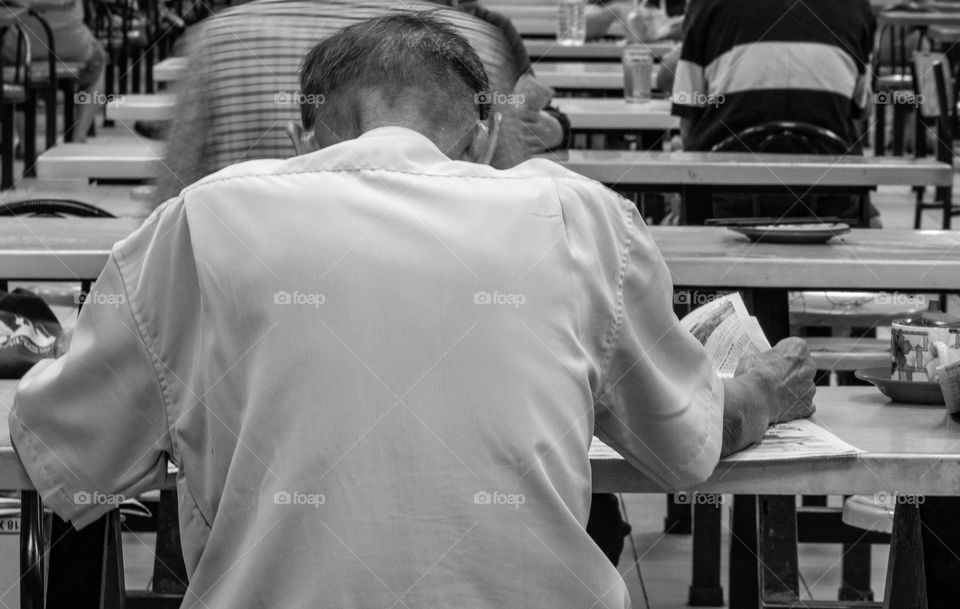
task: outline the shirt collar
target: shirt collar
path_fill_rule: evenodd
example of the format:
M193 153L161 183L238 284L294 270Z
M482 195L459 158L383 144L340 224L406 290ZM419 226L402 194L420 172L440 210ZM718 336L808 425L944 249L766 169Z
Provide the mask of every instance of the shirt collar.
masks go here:
M361 139L385 137L401 137L409 139L414 139L427 144L439 152L441 152L434 142L420 132L406 127L398 126L384 126L369 130L360 135L357 139Z

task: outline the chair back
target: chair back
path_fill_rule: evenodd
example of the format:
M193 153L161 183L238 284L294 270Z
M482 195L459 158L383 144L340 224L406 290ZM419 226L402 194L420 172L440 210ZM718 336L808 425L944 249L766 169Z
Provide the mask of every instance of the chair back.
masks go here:
M518 77L505 37L497 28L468 14L421 0L402 0L390 3L374 0L259 0L228 9L197 26L188 41L189 59L186 80L180 84L179 106L168 134L168 149L157 195L171 197L191 183L235 162L264 158L289 158L294 152L284 128L288 121L300 122L299 95L299 70L302 58L316 43L347 26L372 18L403 12L429 10L451 24L469 40L484 64L493 92L512 93ZM520 138L519 119L511 106L493 106L504 115L501 134L492 164L503 169L526 160L527 154Z
M936 119L940 117L943 108L949 107L945 102L942 106L937 84L937 75L941 70L941 62L945 60L945 55L938 53L926 53L918 52L913 55L912 63L910 67L912 72L914 84L914 91L920 116L927 119Z
M713 147L712 151L721 152L786 153L801 154L841 155L848 153L849 145L835 133L827 129L805 123L785 121L777 121L751 127L728 137Z
M927 156L926 128L933 127L936 133L936 157L941 161L953 163L953 156L951 143L956 129L957 115L953 75L948 56L938 53L918 53L914 54L911 66L914 82L915 101L918 109L917 124L917 156Z

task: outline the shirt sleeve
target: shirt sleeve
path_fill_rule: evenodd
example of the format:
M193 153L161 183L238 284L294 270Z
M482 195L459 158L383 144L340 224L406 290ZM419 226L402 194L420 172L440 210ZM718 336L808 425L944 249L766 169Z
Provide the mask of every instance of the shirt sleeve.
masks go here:
M180 326L190 327L192 322L175 323L188 304L177 308L177 301L189 302L190 258L178 249L187 231L178 221L163 221L159 209L138 231L114 247L107 264L83 304L68 352L59 359L39 361L20 381L9 418L11 438L27 472L46 504L64 519L81 529L115 507L118 502L164 483L168 458L174 455L169 428L168 402L174 380L158 354L164 346L155 344L157 332L146 329L156 325L156 315L167 315L170 340L181 341L185 338ZM143 313L144 301L161 314ZM173 269L183 269L172 282ZM178 257L186 264L175 264Z
M723 384L716 375L706 352L693 336L681 326L673 310L673 288L669 273L656 245L634 206L630 205L626 240L623 246L619 296L616 304L614 338L610 343L602 364L602 383L595 414L595 434L622 455L632 464L668 490L684 488L703 481L710 476L719 460L722 442Z
M686 488L709 478L719 460L722 442L723 384L715 374L706 351L691 334L682 328L673 310L673 289L669 271L635 205L598 184L582 178L557 180L579 301L581 340L591 362L591 387L594 397L594 434L665 489Z
M682 118L696 119L702 114L708 103L709 97L709 84L706 79L706 51L705 46L708 40L707 19L699 9L684 22L685 32L680 57L675 70L671 100L671 113Z

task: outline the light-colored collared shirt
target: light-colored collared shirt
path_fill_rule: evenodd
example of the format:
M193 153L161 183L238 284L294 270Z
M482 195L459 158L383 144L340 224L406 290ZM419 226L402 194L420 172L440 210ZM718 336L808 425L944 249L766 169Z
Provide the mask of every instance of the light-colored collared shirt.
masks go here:
M629 607L623 579L584 531L592 493L588 448L595 433L666 488L682 488L710 475L721 448L722 389L703 350L675 319L669 273L634 206L598 184L542 159L505 171L448 159L427 137L390 126L311 154L283 161L258 161L232 166L186 189L154 213L137 232L117 245L81 313L68 355L39 363L21 382L10 418L11 438L47 505L80 527L91 522L117 500L161 483L169 460L178 465L181 529L190 584L184 605L217 608L272 607L386 608Z

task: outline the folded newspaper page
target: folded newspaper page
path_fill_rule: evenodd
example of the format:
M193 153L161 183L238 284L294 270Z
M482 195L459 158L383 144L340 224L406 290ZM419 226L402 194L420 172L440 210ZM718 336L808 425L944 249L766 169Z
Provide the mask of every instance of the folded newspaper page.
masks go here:
M756 355L771 348L756 319L749 315L739 293L734 293L716 299L694 310L681 320L681 326L692 333L705 348L714 365L714 369L721 378L732 378L739 362L745 355L752 354Z
M741 358L749 354L758 354L771 348L756 318L750 316L739 293L733 293L716 299L694 310L681 320L681 326L691 332L705 348L714 364L714 368L720 378L732 378ZM822 459L854 456L862 452L816 423L816 416L811 419L800 419L770 426L761 440L750 447L724 458L723 462L754 462ZM620 457L614 450L595 438L590 449L591 459L615 459Z
M818 424L815 418L809 419L799 419L771 426L760 441L746 449L725 457L722 462L763 462L797 460L809 460L855 456L863 451L849 444Z

